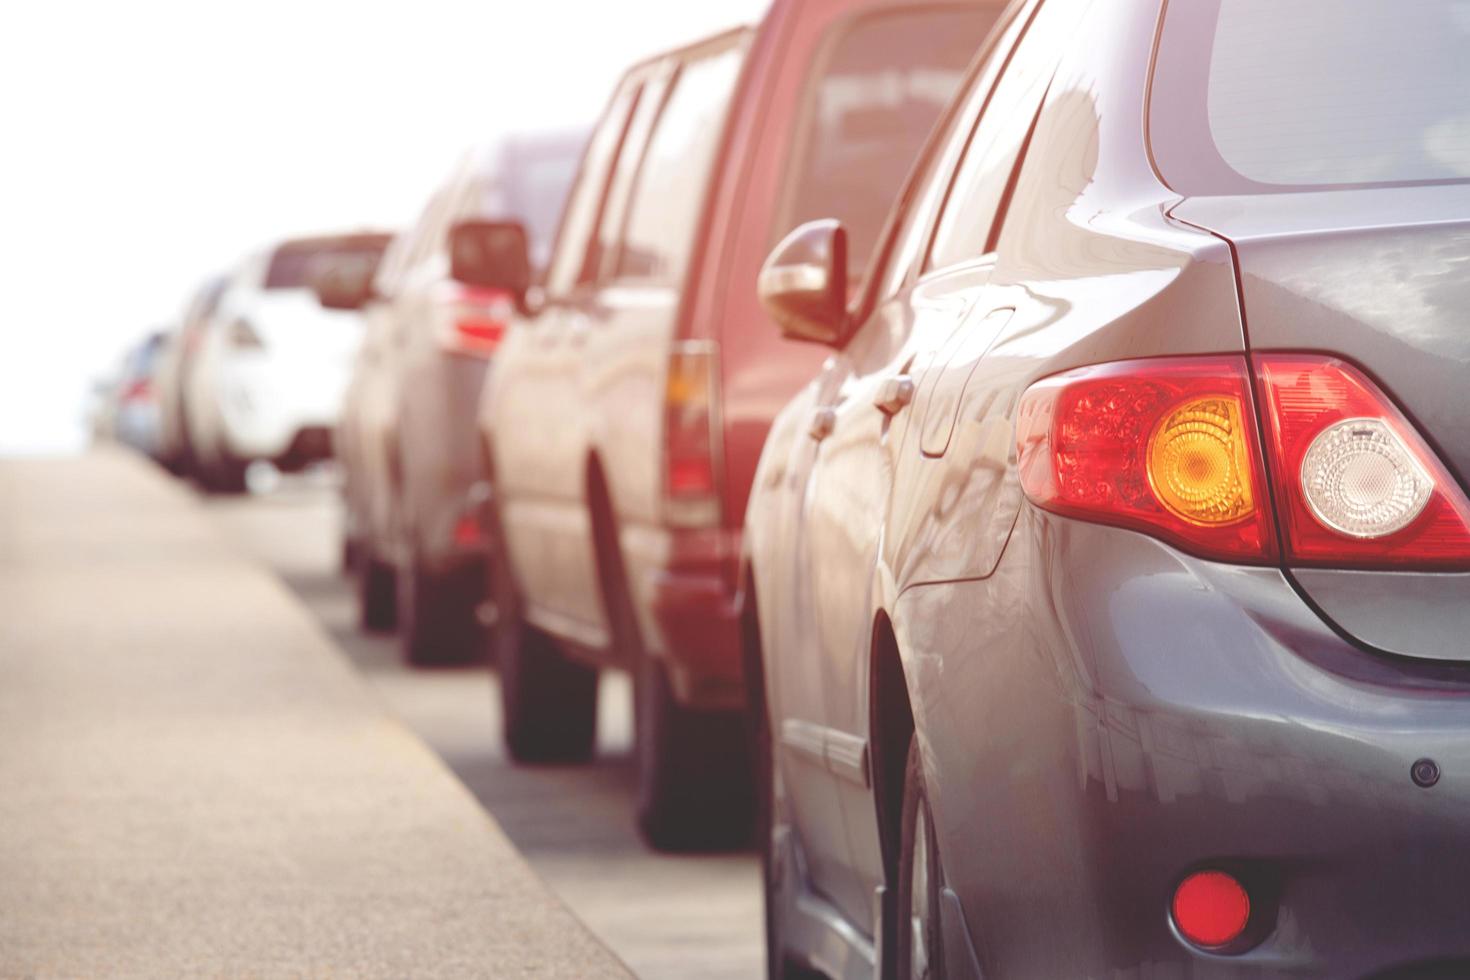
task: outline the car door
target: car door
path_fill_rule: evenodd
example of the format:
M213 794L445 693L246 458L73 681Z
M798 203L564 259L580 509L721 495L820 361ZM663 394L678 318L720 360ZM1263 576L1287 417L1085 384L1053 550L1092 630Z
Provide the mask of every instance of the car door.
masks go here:
M258 254L248 257L232 275L212 313L202 328L196 361L188 380L189 413L187 417L191 444L206 464L217 463L224 448L223 407L225 395L231 382L232 350L230 339L232 324L247 315L264 276L266 256Z
M427 255L435 228L442 223L442 214L446 206L445 192L441 187L430 197L413 228L393 244L375 279L375 296L364 311L366 341L362 350L361 387L355 424L360 465L362 518L366 526L368 543L377 559L398 562L399 535L395 480L398 461L397 415L407 331L406 308L411 281Z
M823 665L832 755L848 764L834 767L839 787L858 886L850 914L878 915L879 890L886 880L872 776L870 670L875 616L907 582L908 570L890 560L894 554L923 556L952 544L919 539L896 551L894 542L919 524L894 509L911 481L934 478L938 470L927 463L946 454L966 378L1007 321L1007 308L991 303L990 278L994 265L994 248L1015 174L1057 60L1068 0L1027 6L1007 28L979 70L947 144L949 156L935 171L928 195L937 208L937 219L922 222L927 240L907 282L890 301L877 303L871 318L831 364L843 376L830 385L828 434L809 477L804 522L810 576L819 583L809 613L813 650Z
M870 549L856 548L865 565L818 563L811 550L852 514L847 505L869 488L870 449L902 436L902 425L869 432L875 393L849 390L856 348L830 356L795 408L797 433L782 464L794 491L781 494L781 522L790 529L788 559L763 572L778 599L761 609L780 654L771 659L769 673L788 802L800 827L827 829L802 837L811 884L865 926L869 900L854 875L839 784L866 782L865 748L858 739L833 724L834 711L823 625L812 612L831 603L837 594L861 594L872 566ZM774 213L756 219L774 223L777 234L808 218L836 218L847 232L849 282L857 286L867 279L885 219L926 137L968 76L967 66L1002 12L1000 4L877 4L855 14L849 6L832 5L810 14L801 42L818 53L797 83L796 126L778 186L767 193L775 202ZM861 357L887 363L911 333L902 304L887 303L879 310L886 327L869 329ZM843 418L843 409L866 397L868 412ZM812 481L818 464L824 471L818 488ZM937 323L930 317L922 337Z
M566 550L583 547L576 534L586 526L577 506L581 490L572 469L583 447L582 422L574 401L576 336L585 333L596 310L599 226L604 222L610 180L622 154L635 152L629 139L630 120L643 101L647 70L634 72L624 79L593 135L569 199L545 281L543 306L536 314L516 321L498 353L489 391L495 485L509 560L529 618L546 628L577 620L566 615L561 570L568 564Z
M582 303L561 322L559 335L546 341L556 350L549 360L563 419L552 467L546 474L565 508L550 550L555 566L555 585L543 597L557 618L556 630L593 648L612 652L596 556L587 490L589 460L597 455L606 464L607 411L634 412L617 420L617 428L632 432L645 430L637 414L640 396L656 390L656 379L639 370L650 345L638 316L627 313L631 293L633 305L666 302L670 290L657 283L630 283L618 259L638 181L652 142L657 139L679 64L670 57L650 69L629 122L622 149L611 174L603 210L592 241L593 282ZM634 385L634 397L613 408L607 391L629 376L642 379L643 390Z

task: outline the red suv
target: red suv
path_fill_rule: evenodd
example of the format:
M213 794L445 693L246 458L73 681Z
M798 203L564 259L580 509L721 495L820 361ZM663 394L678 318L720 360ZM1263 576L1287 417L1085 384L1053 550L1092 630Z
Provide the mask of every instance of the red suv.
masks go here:
M571 197L545 283L527 298L522 232L513 224L475 223L457 228L456 247L485 283L518 292L524 313L509 333L481 411L496 523L493 643L500 667L506 743L520 761L585 759L593 749L598 669L624 666L635 678L639 826L655 846L678 848L728 842L747 829L752 791L747 771L740 633L735 607L740 530L756 461L775 412L815 373L821 354L811 345L784 339L757 302L756 281L762 260L783 234L815 216L841 219L852 283L862 283L866 260L902 180L1000 10L1000 3L949 0L776 0L759 29L729 32L635 65L620 83L592 139Z

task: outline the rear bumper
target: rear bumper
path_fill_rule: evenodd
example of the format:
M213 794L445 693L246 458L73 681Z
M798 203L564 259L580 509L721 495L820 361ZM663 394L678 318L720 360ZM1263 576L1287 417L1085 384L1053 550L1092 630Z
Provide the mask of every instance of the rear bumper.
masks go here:
M280 454L274 461L281 469L289 471L301 469L314 462L334 457L334 441L332 428L322 425L303 427L297 431L284 453Z
M299 364L276 364L269 357L231 363L224 372L217 396L225 450L237 458L292 463L296 455L331 455L330 431L336 427L347 380L346 369L325 365L305 378Z
M676 697L686 706L702 710L739 710L745 706L745 693L742 666L740 616L736 602L735 571L739 548L739 532L733 529L679 530L646 527L623 530L622 545L641 634L649 652L664 659Z
M1359 651L1330 630L1276 569L1232 567L1190 558L1141 535L1054 518L1027 508L996 573L989 580L916 587L901 599L896 620L906 637L905 662L924 747L945 869L987 971L1014 976L1178 975L1200 978L1470 976L1470 906L1462 899L1470 873L1470 676ZM1256 945L1233 956L1188 947L1169 926L1168 900L1181 876L1203 866L1233 871L1251 885ZM1443 775L1430 789L1415 785L1410 770L1423 757L1435 760Z

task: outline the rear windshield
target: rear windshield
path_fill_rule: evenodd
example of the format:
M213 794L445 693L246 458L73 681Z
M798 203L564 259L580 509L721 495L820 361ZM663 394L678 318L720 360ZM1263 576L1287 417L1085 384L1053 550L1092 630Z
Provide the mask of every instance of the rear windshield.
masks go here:
M1462 0L1173 0L1168 6L1152 87L1150 141L1164 179L1179 193L1208 195L1459 181L1470 178L1470 7Z
M326 239L289 242L278 247L272 256L263 287L269 290L309 288L316 270L321 265L344 260L369 263L376 269L390 237L376 235L341 239Z
M773 241L806 221L822 218L841 219L849 236L849 273L854 284L861 278L888 211L924 140L963 79L966 70L996 19L1001 7L970 4L962 6L934 6L873 15L846 22L829 39L812 81L803 114L797 121L793 164L772 231Z

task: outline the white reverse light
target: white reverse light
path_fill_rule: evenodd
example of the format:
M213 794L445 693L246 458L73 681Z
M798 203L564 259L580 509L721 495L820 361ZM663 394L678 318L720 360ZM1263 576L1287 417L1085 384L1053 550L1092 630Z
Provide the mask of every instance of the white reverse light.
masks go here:
M1302 462L1301 482L1306 502L1317 519L1324 525L1343 534L1359 539L1380 538L1405 528L1421 514L1431 498L1434 481L1390 426L1380 419L1361 418L1341 420L1323 430L1312 442Z

